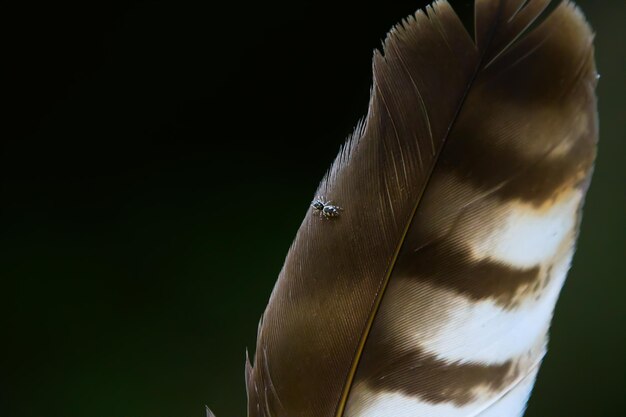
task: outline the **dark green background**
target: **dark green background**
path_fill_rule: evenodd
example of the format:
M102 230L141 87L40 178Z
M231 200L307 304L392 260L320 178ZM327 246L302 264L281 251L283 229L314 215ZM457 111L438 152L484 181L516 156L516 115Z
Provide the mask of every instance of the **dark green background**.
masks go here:
M254 346L257 324L283 260L318 183L347 134L366 110L371 80L370 55L391 26L426 2L410 1L374 4L300 1L286 4L259 2L218 4L156 1L59 3L25 3L3 13L10 24L3 64L10 70L6 133L2 134L0 229L1 318L0 417L201 417L208 403L219 417L245 416L244 350ZM624 275L626 215L625 69L626 1L578 1L597 32L601 140L595 177L588 196L578 253L556 312L550 349L526 416L625 416ZM465 14L470 8L470 1L452 2Z

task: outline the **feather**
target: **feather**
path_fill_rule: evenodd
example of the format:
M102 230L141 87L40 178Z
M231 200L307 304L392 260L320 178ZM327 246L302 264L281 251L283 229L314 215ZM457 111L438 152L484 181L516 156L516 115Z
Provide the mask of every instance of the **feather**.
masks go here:
M260 323L254 363L245 360L249 417L461 417L522 416L545 351L551 316L573 256L583 201L590 180L597 142L596 79L591 30L579 10L571 2L563 2L545 17L549 0L476 0L473 40L447 2L440 0L394 27L373 59L373 82L368 113L348 140L317 190L316 199L299 229Z

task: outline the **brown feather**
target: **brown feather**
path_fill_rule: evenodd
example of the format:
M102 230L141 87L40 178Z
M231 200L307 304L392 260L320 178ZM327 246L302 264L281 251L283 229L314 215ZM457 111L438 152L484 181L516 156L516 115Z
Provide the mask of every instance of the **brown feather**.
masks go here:
M514 265L479 253L490 238L506 228L511 211L521 208L540 218L579 191L585 193L594 161L597 130L592 34L579 11L565 2L529 33L524 33L546 7L547 0L477 0L475 44L447 2L439 1L393 28L384 43L384 53L374 53L374 79L368 114L343 149L316 193L343 208L338 218L324 219L312 209L305 218L290 249L260 325L254 365L245 365L250 417L325 417L361 415L382 393L396 394L435 405L444 402L460 407L469 404L494 404L520 383L533 379L543 352L549 317L537 340L530 340L528 352L496 363L447 359L428 350L428 340L462 350L467 340L437 340L447 319L463 320L461 305L486 303L511 312L533 299L541 300L552 288L554 270L567 269L575 241L579 216L552 257L527 265ZM491 335L498 343L514 334ZM424 345L412 339L413 335L424 336Z

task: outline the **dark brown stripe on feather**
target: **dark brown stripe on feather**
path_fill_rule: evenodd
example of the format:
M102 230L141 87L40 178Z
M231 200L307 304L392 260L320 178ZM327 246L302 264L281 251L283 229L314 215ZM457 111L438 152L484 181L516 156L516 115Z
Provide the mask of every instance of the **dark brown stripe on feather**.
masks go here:
M462 406L475 400L477 391L483 390L491 392L499 392L516 379L519 375L519 370L512 361L493 365L450 363L419 351L414 351L399 355L394 353L392 347L378 346L379 352L368 355L362 363L359 369L359 381L366 381L369 389L384 392L396 392L415 397L433 403L450 402L458 406Z
M565 131L558 136L566 138L547 147L546 151L539 155L529 155L507 143L523 141L518 132L512 127L505 142L501 134L492 136L487 135L488 129L484 126L494 122L490 119L473 118L473 123L462 124L454 133L455 146L448 147L447 153L439 168L443 171L452 172L460 178L485 191L494 190L493 196L506 200L521 199L540 206L555 197L562 190L579 186L584 181L591 169L595 155L594 144L589 142L594 135L587 130L576 133L579 137L571 139ZM561 146L570 148L561 155L554 156ZM537 138L528 137L526 142L531 142ZM595 130L595 125L588 128Z
M510 308L536 289L541 277L541 271L539 266L528 269L517 269L504 264L488 260L479 260L473 259L469 251L454 247L444 241L435 241L421 248L407 247L399 257L397 271L402 271L403 277L424 282L430 282L439 287L443 287L464 295L474 300L480 300L490 298L503 307Z

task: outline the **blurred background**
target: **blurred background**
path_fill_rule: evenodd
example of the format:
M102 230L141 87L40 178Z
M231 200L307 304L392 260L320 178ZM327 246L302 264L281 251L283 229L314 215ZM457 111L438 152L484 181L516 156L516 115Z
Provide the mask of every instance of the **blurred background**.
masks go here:
M284 4L261 2L189 2L159 1L18 3L4 13L11 26L6 39L4 67L9 68L7 125L1 141L0 180L0 316L3 323L0 347L0 417L202 417L207 403L219 417L245 416L244 351L254 348L257 324L290 244L320 180L347 135L366 112L371 81L371 55L392 25L424 5L426 1L364 2L301 1ZM625 347L626 166L626 61L626 1L578 1L597 33L601 138L596 171L586 206L578 253L556 311L550 348L526 416L625 416ZM473 1L451 1L463 16L469 16Z

